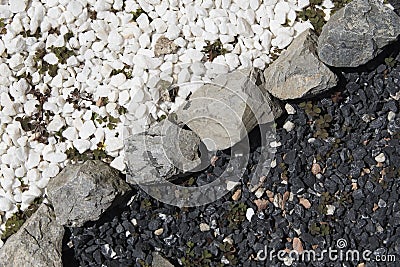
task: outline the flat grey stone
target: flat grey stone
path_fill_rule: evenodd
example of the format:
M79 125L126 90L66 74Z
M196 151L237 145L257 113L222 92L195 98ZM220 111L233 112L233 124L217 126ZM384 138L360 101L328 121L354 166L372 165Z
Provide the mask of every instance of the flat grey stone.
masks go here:
M283 100L290 99L295 99L312 96L327 90L333 87L337 84L337 77L333 72L318 59L317 52L317 37L314 31L308 29L295 38L289 47L280 56L277 60L272 63L269 67L265 69L264 74L266 90L276 97Z
M198 135L209 151L222 150L233 146L240 141L257 125L271 122L282 114L282 110L277 102L271 98L264 88L262 76L256 69L244 69L217 76L212 82L203 85L192 93L189 100L185 103L175 112L177 116L177 121L186 125L194 132Z
M38 267L63 267L61 256L62 254L62 243L64 232L64 228L56 223L54 212L51 208L45 204L41 204L37 211L32 215L14 235L10 236L4 245L0 250L0 267L29 267L33 266Z
M96 160L92 160L82 163L66 166L63 171L49 181L47 190L49 200L53 205L58 223L62 225L77 227L81 227L85 223L89 221L95 221L99 219L102 213L111 207L118 204L124 194L130 190L129 185L119 177L119 172L110 167L104 162Z
M381 52L383 47L397 40L400 33L400 17L392 10L376 0L354 0L335 13L324 26L318 41L318 50L319 58L328 65L338 67L356 67L365 64Z
M183 129L179 126L168 119L166 119L152 126L145 132L130 136L124 140L125 144L125 159L127 167L127 182L133 184L152 184L167 181L174 176L195 168L202 162L198 156L200 140L198 136L191 131Z

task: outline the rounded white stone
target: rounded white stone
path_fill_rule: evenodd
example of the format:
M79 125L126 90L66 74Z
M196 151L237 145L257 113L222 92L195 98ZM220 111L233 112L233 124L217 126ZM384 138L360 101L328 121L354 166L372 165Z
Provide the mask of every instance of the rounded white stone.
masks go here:
M375 159L378 163L382 163L385 162L386 158L384 153L382 153L378 154L375 158Z
M76 139L73 141L73 145L79 152L81 154L90 149L91 143L89 140Z
M0 211L7 211L11 210L13 205L11 201L9 199L2 197L0 197Z
M74 1L69 2L67 9L73 16L77 17L82 13L83 9L83 8L82 4L78 1L72 0Z
M95 133L96 129L96 127L93 121L87 121L85 122L84 122L79 132L79 136L83 139L88 139L91 135Z
M26 7L26 3L27 4L25 0L11 0L10 2L9 0L10 10L11 12L15 13L19 13L25 11Z

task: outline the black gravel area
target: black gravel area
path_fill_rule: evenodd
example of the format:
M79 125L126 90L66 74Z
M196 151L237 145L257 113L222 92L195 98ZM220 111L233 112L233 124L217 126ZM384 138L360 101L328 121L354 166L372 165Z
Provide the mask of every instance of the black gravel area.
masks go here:
M116 215L106 215L99 221L80 228L69 228L70 235L65 241L65 266L151 266L152 252L157 251L176 266L304 266L400 266L400 115L399 111L400 85L400 64L382 60L380 64L362 71L348 70L341 71L341 84L323 97L291 103L297 114L287 115L277 124L277 141L281 143L276 152L276 166L261 179L258 190L247 184L260 156L260 148L254 147L250 156L248 169L243 176L242 183L224 197L210 204L196 208L177 208L158 202L139 189L134 189L134 196L123 211ZM203 184L217 178L229 160L229 152L218 152L218 160L203 173L194 175L191 184ZM333 260L322 250L330 248L338 250L338 240L345 240L346 246L340 251L357 250L360 254L360 260ZM278 259L277 254L279 250L292 251L311 250L323 258L315 261L299 260ZM266 249L268 254L275 249L274 258L257 259L257 252ZM294 122L295 128L289 132L281 127L288 121ZM371 251L369 263L362 259L362 253L367 250ZM250 208L256 212L249 222L246 217L246 211ZM257 145L257 133L250 138ZM391 262L377 262L387 256Z

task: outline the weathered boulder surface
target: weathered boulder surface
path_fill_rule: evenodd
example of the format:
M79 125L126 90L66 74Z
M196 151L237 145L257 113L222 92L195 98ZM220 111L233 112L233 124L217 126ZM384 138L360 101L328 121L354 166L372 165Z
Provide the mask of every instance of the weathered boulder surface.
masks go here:
M67 166L57 176L50 180L47 190L49 201L53 204L57 222L62 225L77 227L83 226L85 222L98 220L103 212L112 206L118 205L120 200L130 189L129 185L119 177L118 171L110 167L104 162L96 160L91 160L83 163Z
M336 12L323 27L318 42L318 53L320 60L331 66L338 67L356 67L365 64L382 51L382 48L396 40L400 34L400 17L393 11L389 8L383 5L380 1L374 0L354 0L341 9Z
M335 86L338 80L335 74L319 60L317 53L317 36L314 31L308 29L295 38L289 47L280 55L278 59L271 64L264 72L266 90L276 97L283 100L300 98L312 96L327 90Z
M282 110L276 100L272 100L270 96L265 90L262 77L258 71L254 69L244 69L217 76L212 82L203 85L192 93L189 100L185 103L175 112L177 116L177 121L186 125L199 136L202 141L210 151L220 150L232 147L246 136L256 125L271 122L282 114Z
M41 204L37 211L28 219L18 231L18 232L11 236L0 250L0 267L29 267L33 266L38 267L63 267L61 256L62 254L62 242L65 229L56 222L53 210L47 204Z
M145 132L130 136L124 140L125 144L125 158L127 169L127 182L133 184L150 184L160 182L167 180L174 176L195 168L199 165L201 161L198 155L200 140L196 134L189 130L182 129L180 126L168 119L166 119L152 126Z

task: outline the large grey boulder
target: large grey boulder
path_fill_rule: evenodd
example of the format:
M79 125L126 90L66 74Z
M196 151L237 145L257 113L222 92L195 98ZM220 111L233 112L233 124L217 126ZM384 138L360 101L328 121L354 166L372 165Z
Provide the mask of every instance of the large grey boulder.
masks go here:
M57 222L62 225L77 227L83 226L87 221L95 221L99 219L102 213L111 207L119 204L123 197L130 189L129 185L124 182L119 176L118 172L110 167L104 162L95 160L91 160L79 164L66 166L57 176L50 180L47 190L48 198L54 208L56 216Z
M183 129L178 125L167 118L159 123L152 126L145 132L130 136L124 140L125 152L125 158L127 169L127 182L133 184L150 184L162 182L169 180L174 176L196 168L201 162L198 155L200 140L198 136L191 131Z
M175 112L177 116L177 121L186 125L199 136L202 141L210 151L221 150L232 147L241 140L257 125L271 122L282 114L282 110L277 102L271 99L270 95L264 89L262 76L259 71L252 69L244 69L217 76L212 82L203 85L192 93L189 100L185 103Z
M0 250L0 267L29 267L33 266L38 267L63 267L61 256L62 254L62 243L64 232L64 228L56 223L54 212L50 207L45 204L41 204L37 211L28 219L18 231L18 232L11 236Z
M324 26L318 42L318 53L321 60L329 65L337 67L356 67L365 64L381 52L383 47L395 41L400 34L400 17L393 11L389 8L383 5L380 1L374 0L355 0L336 12Z
M279 58L270 65L264 72L266 90L276 97L285 100L312 96L327 90L335 86L338 80L335 74L326 66L320 61L317 55L317 37L314 31L308 29L295 38L289 47L281 54Z

